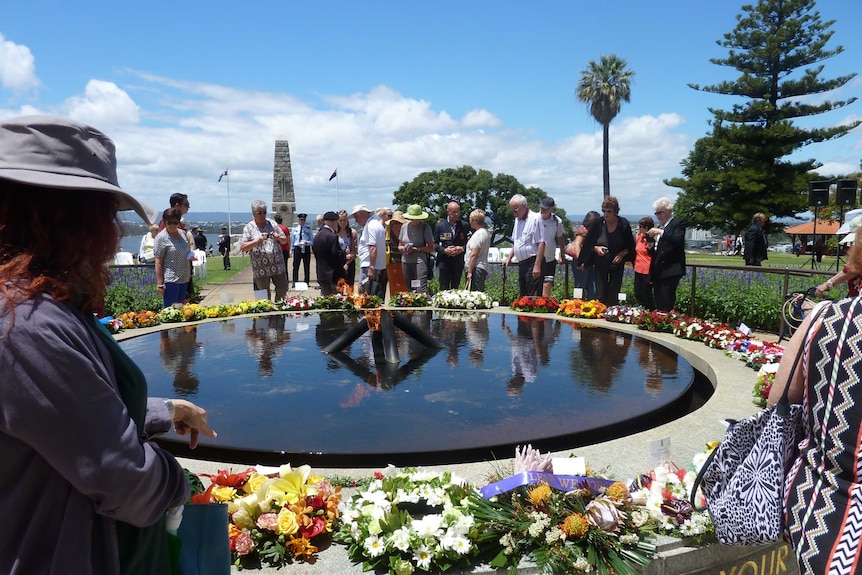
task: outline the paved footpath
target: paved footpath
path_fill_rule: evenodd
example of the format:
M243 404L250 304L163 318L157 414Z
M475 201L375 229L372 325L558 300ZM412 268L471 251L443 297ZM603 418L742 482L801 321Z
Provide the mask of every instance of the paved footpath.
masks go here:
M253 273L250 265L237 273L224 283L211 283L203 285L201 292L202 299L201 304L207 306L211 306L254 299L253 286ZM293 284L288 292L289 295L302 294L312 297L318 297L320 293L316 278L316 271L314 258L312 258L310 270L310 284L308 290L301 292L293 290ZM288 278L292 273L292 267L289 267ZM289 259L288 266L293 265ZM303 277L302 270L299 277ZM237 258L242 256L232 256Z

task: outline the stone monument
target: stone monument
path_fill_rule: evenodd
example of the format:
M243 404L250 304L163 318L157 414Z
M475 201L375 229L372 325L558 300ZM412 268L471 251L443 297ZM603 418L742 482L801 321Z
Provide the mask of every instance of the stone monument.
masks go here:
M281 214L284 225L290 228L296 223L296 203L288 140L275 140L272 209L273 214Z

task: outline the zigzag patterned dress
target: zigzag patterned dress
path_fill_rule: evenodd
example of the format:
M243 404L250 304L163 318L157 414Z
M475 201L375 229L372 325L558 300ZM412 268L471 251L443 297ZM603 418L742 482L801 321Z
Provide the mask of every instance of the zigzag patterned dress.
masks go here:
M788 476L786 502L787 523L798 560L801 573L812 574L849 575L861 571L860 556L862 549L862 378L862 297L827 304L806 336L803 363L806 375L803 420L808 436L800 445L800 454Z

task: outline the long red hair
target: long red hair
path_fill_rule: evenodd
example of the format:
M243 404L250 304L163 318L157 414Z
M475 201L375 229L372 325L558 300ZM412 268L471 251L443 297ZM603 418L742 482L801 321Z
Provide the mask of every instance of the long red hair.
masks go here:
M117 217L116 201L112 194L105 192L66 190L28 186L0 180L0 288L6 302L4 313L13 312L16 304L44 293L59 301L81 296L81 311L91 310L94 303L103 300L110 277L107 265L115 254L122 229Z

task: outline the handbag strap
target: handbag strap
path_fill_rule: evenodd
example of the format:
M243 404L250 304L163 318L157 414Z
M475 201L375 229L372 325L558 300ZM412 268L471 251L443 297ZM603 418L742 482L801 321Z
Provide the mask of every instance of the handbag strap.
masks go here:
M788 396L790 385L800 361L804 353L804 345L801 345L797 353L781 397L775 405L775 409L780 415L785 416L789 413L789 401ZM702 466L693 484L689 497L689 501L694 509L698 511L703 511L708 505L700 506L696 505L695 500L695 496L703 481L706 472L709 468L717 453L719 448L717 446L709 455ZM818 318L823 313L824 305L817 310L817 314L813 319L810 325L814 325ZM727 419L730 427L735 424L737 420Z
M782 405L782 409L786 409L785 406L789 406L788 394L791 383L797 367L804 352L805 347L803 338L803 343L800 347L799 351L796 356L781 397L776 405ZM806 339L811 329L816 323L825 310L826 305L822 305L817 308L806 333Z

